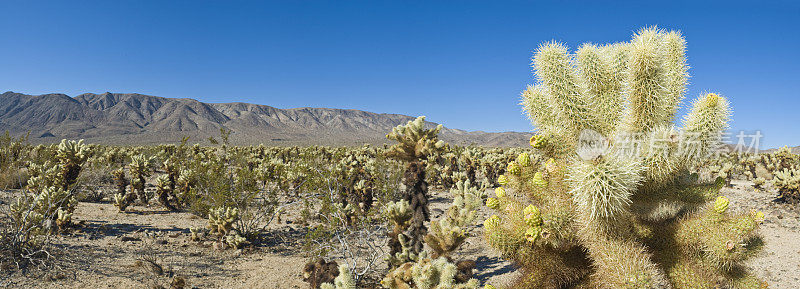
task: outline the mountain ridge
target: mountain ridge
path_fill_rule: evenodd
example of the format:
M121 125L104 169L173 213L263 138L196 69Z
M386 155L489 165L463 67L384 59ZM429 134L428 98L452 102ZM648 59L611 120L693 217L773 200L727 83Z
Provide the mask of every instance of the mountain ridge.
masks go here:
M212 136L218 136L221 128L232 130L231 143L238 144L305 145L356 145L364 143L378 144L387 142L384 135L394 127L415 117L393 113L377 113L353 109L304 107L281 109L266 105L240 102L222 103L206 103L190 98L170 98L134 93L85 93L73 97L59 93L30 95L8 91L0 95L0 125L15 134L31 132L31 141L35 143L46 143L65 138L82 138L93 143L120 144L152 144L177 142L184 136L189 136L194 141L202 141ZM488 146L525 146L531 133L467 131L445 127L440 135L442 139L453 144L464 145L474 144ZM429 122L430 127L437 124Z

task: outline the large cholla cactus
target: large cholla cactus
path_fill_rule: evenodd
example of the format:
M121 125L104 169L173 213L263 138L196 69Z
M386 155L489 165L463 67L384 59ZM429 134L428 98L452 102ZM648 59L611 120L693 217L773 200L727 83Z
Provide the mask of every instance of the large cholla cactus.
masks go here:
M572 55L564 45L553 42L542 44L534 55L533 66L538 81L523 93L523 106L540 133L531 139L531 145L549 159L543 164L524 157L509 163L506 174L497 181L507 187L495 198L490 198L486 204L498 211L484 223L489 244L519 265L523 274L510 288L761 288L764 284L748 272L742 262L760 249L761 240L756 231L763 214L755 212L732 214L727 211L727 199L718 195L723 183L702 184L692 172L693 165L716 150L730 115L727 99L713 93L705 94L695 101L681 128L672 125L679 104L684 96L688 75L684 55L685 43L680 33L651 28L639 31L630 42L601 46L585 44Z
M61 167L61 175L64 181L63 184L63 189L66 190L75 183L81 170L83 164L89 156L89 148L83 144L83 140L76 141L64 139L58 146L56 153L56 158L59 162Z
M425 129L425 116L421 116L404 125L400 125L394 128L387 138L398 142L389 149L388 156L408 162L405 169L403 183L405 187L404 200L410 204L413 213L408 235L411 249L415 253L419 253L423 247L423 237L428 233L424 223L430 219L427 195L428 190L425 175L425 166L423 162L430 155L441 151L445 146L444 142L438 139L438 133L442 128L441 124L433 129ZM390 255L394 255L401 252L395 250L393 246Z

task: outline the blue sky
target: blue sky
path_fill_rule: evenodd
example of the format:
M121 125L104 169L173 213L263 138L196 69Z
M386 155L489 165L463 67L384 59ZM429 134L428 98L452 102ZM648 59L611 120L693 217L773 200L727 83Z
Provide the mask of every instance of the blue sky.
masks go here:
M731 99L734 111L733 130L761 130L764 135L763 148L800 144L800 95L800 31L800 5L789 1L718 2L702 1L642 1L603 3L592 1L259 1L14 1L0 1L0 90L36 94L60 92L73 96L85 92L134 92L169 97L188 97L207 102L250 102L284 108L311 106L360 109L368 111L428 116L428 120L455 128L490 131L530 131L532 127L519 108L519 93L532 79L529 57L540 42L556 39L574 48L584 42L604 43L628 40L634 31L650 25L681 30L687 39L691 78L688 97L693 98L705 91L719 92Z

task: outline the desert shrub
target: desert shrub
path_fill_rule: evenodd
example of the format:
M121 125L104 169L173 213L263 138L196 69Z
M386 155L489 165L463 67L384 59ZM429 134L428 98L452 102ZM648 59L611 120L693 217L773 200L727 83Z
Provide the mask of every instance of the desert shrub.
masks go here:
M548 160L542 163L517 160L509 162L503 181L506 194L486 202L497 213L484 222L487 243L518 265L522 273L511 288L757 288L764 284L746 270L743 262L758 252L762 242L756 230L764 214L754 212L733 214L727 210L728 201L718 193L726 181L720 178L713 183L701 183L690 169L718 150L722 131L726 130L730 112L727 99L714 93L704 94L695 101L681 128L674 127L672 123L685 91L688 67L684 58L685 41L678 32L647 28L636 33L630 42L600 46L586 43L574 53L555 41L542 44L535 53L532 64L538 81L523 93L522 105L540 133L531 138L531 145Z
M13 270L20 270L27 271L32 267L36 269L43 270L49 269L55 260L55 254L54 249L49 244L49 236L40 229L48 226L49 219L36 217L31 211L21 213L11 212L4 206L0 211L0 267L5 273L9 273Z

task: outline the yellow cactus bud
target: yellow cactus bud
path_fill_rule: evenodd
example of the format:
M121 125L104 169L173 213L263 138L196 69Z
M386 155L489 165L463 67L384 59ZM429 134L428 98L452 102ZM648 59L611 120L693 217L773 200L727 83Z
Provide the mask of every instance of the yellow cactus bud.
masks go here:
M506 186L508 183L508 178L504 175L500 175L498 179L498 183L502 186Z
M521 166L526 167L530 165L531 163L529 154L525 152L523 152L517 157L517 161Z
M539 236L541 232L541 227L537 226L535 227L530 227L526 230L525 235L526 239L530 242L535 242L535 241Z
M518 175L521 171L519 165L515 162L513 161L508 164L507 169L508 172L514 175Z
M544 178L541 172L536 172L534 175L533 180L532 180L534 185L538 187L545 187L547 186L547 182Z
M496 287L492 285L488 284L487 283L484 287L484 289L496 289Z
M486 206L492 209L498 209L500 204L498 199L492 198L488 198L486 202Z
M500 225L500 217L496 215L492 215L492 216L486 219L484 223L484 227L490 230L496 228Z
M497 197L498 198L504 198L506 195L505 189L503 187L499 187L495 189L495 194Z
M754 216L756 221L759 222L763 222L765 218L765 214L761 211L757 211Z
M529 205L523 210L524 216L524 220L528 225L532 227L536 226L540 226L544 223L543 222L539 208L533 205Z
M539 149L543 147L546 143L545 137L541 135L535 135L530 138L529 142L532 147L535 148Z
M715 201L713 208L715 212L719 213L720 214L724 213L727 209L729 204L729 200L725 197L723 196L719 196Z

